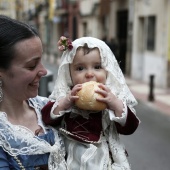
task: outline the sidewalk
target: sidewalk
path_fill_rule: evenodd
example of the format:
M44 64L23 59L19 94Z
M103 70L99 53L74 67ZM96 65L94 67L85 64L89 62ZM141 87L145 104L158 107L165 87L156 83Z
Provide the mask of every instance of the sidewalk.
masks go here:
M154 97L154 101L152 102L148 100L149 92L149 85L135 80L129 79L131 78L126 77L126 82L131 91L137 100L145 102L145 103L164 114L170 115L170 89L165 90L167 89L154 88L154 93L153 91Z

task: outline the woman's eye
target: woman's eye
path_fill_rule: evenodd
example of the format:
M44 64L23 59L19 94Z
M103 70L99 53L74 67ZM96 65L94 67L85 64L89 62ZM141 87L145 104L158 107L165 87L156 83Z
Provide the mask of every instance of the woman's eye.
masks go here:
M32 65L34 66L30 66L27 68L31 70L35 69L36 65Z
M32 61L31 60L28 64L27 62L26 68L30 70L34 70L38 65L40 63L40 59L38 59L40 58L36 59Z

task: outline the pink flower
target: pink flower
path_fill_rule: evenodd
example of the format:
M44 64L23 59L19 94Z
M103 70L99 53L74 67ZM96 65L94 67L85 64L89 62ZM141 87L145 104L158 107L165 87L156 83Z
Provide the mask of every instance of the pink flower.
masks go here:
M64 51L65 50L65 46L62 45L58 47L60 51Z
M59 40L57 43L58 46L61 46L62 44L63 43Z
M60 40L63 41L67 40L67 38L63 36L62 37L61 35Z
M73 48L71 40L63 36L61 36L57 44L58 45L58 49L61 51L64 51L68 49L71 50Z

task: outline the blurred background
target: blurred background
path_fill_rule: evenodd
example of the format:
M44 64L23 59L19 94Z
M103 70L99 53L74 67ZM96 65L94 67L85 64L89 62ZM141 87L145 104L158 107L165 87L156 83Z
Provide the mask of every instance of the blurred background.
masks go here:
M134 79L141 80L147 83L150 75L154 75L155 79L155 85L162 88L170 87L170 0L0 0L0 14L4 14L29 23L37 27L44 45L44 52L50 57L51 55L55 57L54 59L61 56L56 46L58 40L61 35L69 36L72 40L84 36L92 36L106 41L113 51L117 59L124 74L128 75Z
M57 43L61 35L68 37L72 40L84 36L91 36L101 39L107 43L115 55L128 84L131 90L137 99L139 103L136 108L137 114L141 121L140 126L134 134L129 136L121 136L124 143L129 154L129 160L132 166L132 170L170 170L170 81L170 0L0 0L0 13L30 24L37 28L43 44L44 50L43 63L48 70L48 74L45 79L41 81L41 89L40 91L42 96L48 96L52 91L57 74L58 65L60 62L61 53L57 47Z

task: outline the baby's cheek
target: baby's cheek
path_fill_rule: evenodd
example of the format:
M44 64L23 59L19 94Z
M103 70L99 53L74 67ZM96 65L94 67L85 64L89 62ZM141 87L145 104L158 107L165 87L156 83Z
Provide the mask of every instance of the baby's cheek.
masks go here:
M100 83L105 84L106 84L106 79L108 79L104 76L100 79Z

